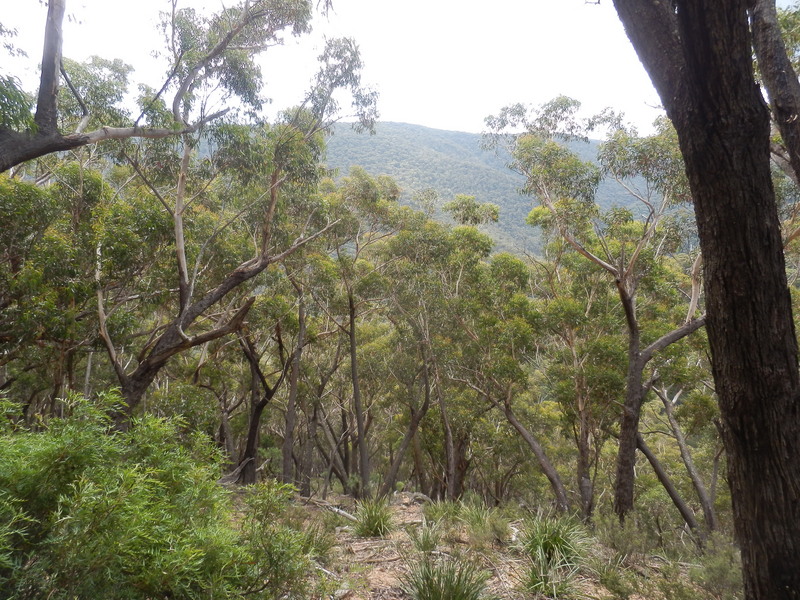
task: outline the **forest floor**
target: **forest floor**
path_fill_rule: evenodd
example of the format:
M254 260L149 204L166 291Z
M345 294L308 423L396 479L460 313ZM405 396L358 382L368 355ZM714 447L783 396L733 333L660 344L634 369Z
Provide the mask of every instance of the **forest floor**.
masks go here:
M404 589L404 579L422 556L412 537L424 524L424 500L417 494L401 493L393 496L390 503L393 525L391 532L384 537L361 537L354 533L354 522L340 517L334 529L335 540L326 561L319 568L330 582L326 596L335 600L407 600L412 597ZM549 598L554 594L540 595L522 592L522 584L528 563L515 545L513 538L522 526L522 520L509 522L509 540L486 539L477 540L466 525L456 525L445 530L431 555L439 559L464 558L489 574L485 598L520 600L535 598ZM667 598L652 585L644 585L647 580L678 576L688 582L685 572L667 571L656 556L626 570L626 585L601 585L600 580L610 580L591 568L581 568L571 580L569 592L558 598L603 600L607 599L646 600ZM354 515L357 511L352 499L344 496L328 497L326 502L306 501L308 524L331 522L331 511ZM588 551L594 564L615 565L614 552L593 542ZM630 577L642 580L642 585L630 585ZM691 598L706 598L705 594L699 593ZM620 580L612 576L610 582Z

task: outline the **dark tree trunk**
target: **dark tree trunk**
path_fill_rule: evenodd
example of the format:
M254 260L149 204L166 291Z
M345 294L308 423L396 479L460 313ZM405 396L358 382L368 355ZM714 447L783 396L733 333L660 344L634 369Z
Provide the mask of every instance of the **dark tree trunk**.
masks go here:
M544 450L538 441L516 417L509 403L506 403L501 407L508 421L517 431L534 454L541 469L549 481L555 497L555 501L556 509L560 512L566 513L570 509L567 492L557 471L547 456Z
M330 453L328 453L319 442L318 448L328 466L323 494L325 496L330 479L331 474L336 475L343 487L343 493L350 494L351 492L349 484L349 473L346 453L340 454L340 447L344 446L346 449L348 433L345 427L337 442L333 429L323 412L321 425L330 447Z
M240 472L238 482L245 485L256 483L257 475L257 458L260 435L260 424L262 415L267 403L258 401L252 408L248 428L245 447L240 459L239 464L244 466Z
M690 529L694 532L700 532L699 525L693 512L685 502L658 459L646 443L640 433L636 433L636 439L637 447L645 456L656 474L657 477L677 509Z
M469 433L461 432L454 444L454 468L452 490L453 495L451 499L458 499L463 495L464 491L466 477L471 462L467 457L470 441Z
M432 497L431 492L426 475L424 464L424 459L419 437L415 435L412 439L412 453L414 468L414 472L417 483L417 489L421 491L430 497Z
M313 464L313 448L317 433L317 427L318 411L316 405L311 411L310 418L305 410L307 420L306 437L302 445L301 454L301 466L299 470L299 490L301 495L306 496L311 496L311 484Z
M446 498L449 500L458 500L458 495L456 489L456 477L457 463L455 446L447 408L442 392L442 387L437 365L433 362L433 367L436 379L435 386L437 403L443 434L443 442L445 457L445 468L444 481Z
M277 381L271 386L267 381L259 365L259 356L251 339L242 335L239 339L241 347L250 367L251 377L251 408L245 447L239 461L240 473L237 481L242 484L251 484L256 483L258 450L260 435L261 418L265 409L277 392L285 377L291 359L285 364Z
M379 497L387 496L394 487L401 464L410 445L415 436L420 423L427 413L430 406L430 385L428 375L427 367L423 367L422 371L423 377L423 382L424 400L422 406L416 410L410 406L411 419L408 427L395 456L380 488L378 494Z
M641 408L652 382L644 383L644 372L647 365L654 355L668 346L689 335L705 324L705 317L694 319L672 330L644 348L641 348L641 330L636 316L635 293L618 281L619 294L626 318L628 333L628 367L626 379L626 396L620 426L619 443L614 494L614 508L621 521L633 509L636 449Z
M758 59L762 80L769 94L774 120L785 146L794 181L800 184L800 121L797 117L800 112L800 83L787 54L781 34L774 0L756 0L752 13L753 21L753 45Z
M618 281L620 299L625 311L628 330L628 368L626 378L626 395L620 424L619 443L616 467L616 476L614 490L614 510L621 519L633 509L636 448L641 408L645 393L643 386L643 371L646 363L642 359L640 351L640 331L638 321L636 317L634 296L626 291Z
M591 446L589 442L589 433L588 426L581 422L577 445L578 453L576 471L576 476L581 502L581 517L584 522L588 522L591 518L594 507L594 488L591 471L591 466L593 459L591 456ZM581 420L584 420L581 414Z
M676 128L692 191L704 261L708 332L716 390L719 397L736 533L741 547L746 599L751 600L800 599L800 488L800 407L797 347L786 278L780 227L770 173L770 117L754 78L748 16L749 0L700 0L653 3L636 0L614 0L618 13Z

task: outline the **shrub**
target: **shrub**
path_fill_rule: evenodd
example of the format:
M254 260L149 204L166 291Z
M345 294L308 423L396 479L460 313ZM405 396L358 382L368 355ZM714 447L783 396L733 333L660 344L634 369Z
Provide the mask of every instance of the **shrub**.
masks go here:
M714 598L720 600L738 600L744 597L740 554L737 548L733 543L720 534L714 534L708 539L704 554L699 559L700 565L690 570L690 577L693 582L706 591Z
M428 556L413 565L409 574L403 578L402 583L403 590L414 600L476 600L483 599L489 574L471 562L460 559L451 558L441 561L435 561Z
M536 518L527 521L524 525L518 542L521 552L533 560L543 560L549 563L579 564L585 557L589 541L587 534L582 526L568 519L563 518L559 519Z
M244 514L234 515L230 494L215 482L219 475L217 451L203 438L194 435L182 440L177 423L151 417L140 418L127 433L111 432L106 410L116 397L109 395L99 407L81 398L70 398L67 417L47 422L40 431L6 432L0 445L0 596L11 598L48 598L55 600L78 598L110 598L124 600L143 600L147 598L227 599L249 594L261 600L303 594L309 567L302 534L283 526L277 517L288 502L288 488L261 486L248 490Z
M595 536L602 544L616 551L626 565L630 566L643 563L647 555L656 549L657 543L648 531L647 527L640 524L638 512L634 511L626 517L624 524L620 524L618 517L612 514L598 514L595 519Z
M355 533L360 536L365 537L383 537L389 534L393 528L391 512L388 501L384 499L368 500L365 499L359 502L356 513L357 521L355 527Z
M496 508L490 508L481 503L471 503L462 505L460 512L460 520L466 525L468 538L471 544L478 548L483 548L495 542L503 542L508 538L510 530L509 523Z

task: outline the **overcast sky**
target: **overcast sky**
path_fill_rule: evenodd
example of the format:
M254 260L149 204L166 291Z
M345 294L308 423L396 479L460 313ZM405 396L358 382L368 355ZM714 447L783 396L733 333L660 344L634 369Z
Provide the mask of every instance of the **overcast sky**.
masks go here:
M269 49L265 63L266 95L272 98L276 110L299 102L316 68L313 61L322 48L322 36L350 36L358 42L365 65L363 81L380 92L380 120L405 122L452 130L481 132L484 118L510 103L540 104L562 93L582 101L587 115L609 106L621 111L645 133L660 113L657 95L625 35L609 0L596 5L582 0L500 0L473 2L462 0L333 0L334 10L328 17L316 17L313 36L288 40L284 48ZM95 54L108 58L121 58L136 68L132 80L160 88L159 71L148 54L162 43L156 29L159 11L168 9L169 0L138 0L132 3L109 0L67 0L68 21L64 28L64 55L78 61ZM18 28L17 44L31 56L24 75L19 64L4 66L27 82L36 80L35 65L40 58L46 8L37 0L6 0L9 4L0 19L5 26ZM183 0L180 5L220 7L220 0Z

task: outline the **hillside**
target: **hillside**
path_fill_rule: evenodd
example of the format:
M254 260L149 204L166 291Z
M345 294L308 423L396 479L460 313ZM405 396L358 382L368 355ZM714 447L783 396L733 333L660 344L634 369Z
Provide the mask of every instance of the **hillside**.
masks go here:
M481 202L493 202L500 206L500 221L496 224L486 226L485 230L496 240L498 249L513 251L536 251L539 247L539 235L524 222L531 207L531 199L518 193L525 179L506 167L508 157L480 149L481 134L442 130L402 123L382 122L377 125L375 135L358 134L345 124L338 126L328 142L328 166L340 175L346 175L352 166L359 165L374 175L385 174L394 178L403 190L403 202L410 204L415 193L428 188L436 189L443 203L457 194L473 195ZM598 202L603 206L625 203L627 198L621 188L615 182L603 182L598 191ZM575 143L573 149L586 160L595 160L598 142Z

